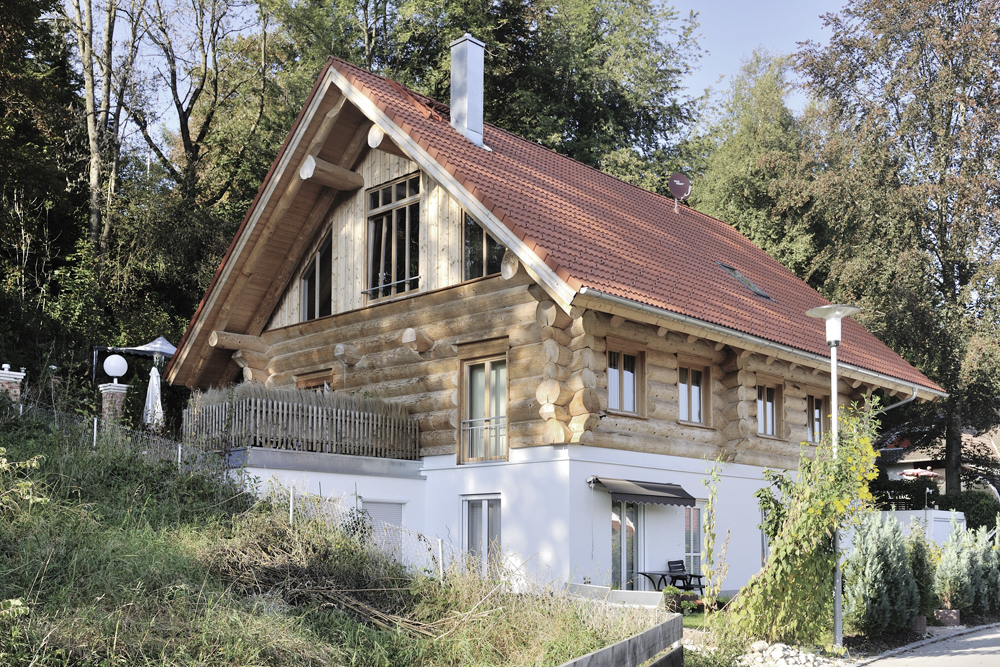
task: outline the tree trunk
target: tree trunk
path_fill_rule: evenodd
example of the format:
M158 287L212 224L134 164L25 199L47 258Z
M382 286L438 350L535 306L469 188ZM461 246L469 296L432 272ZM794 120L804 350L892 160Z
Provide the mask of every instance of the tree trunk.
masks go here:
M945 469L946 495L953 495L961 492L961 483L960 474L962 462L962 436L964 412L962 399L956 396L952 398L946 426Z

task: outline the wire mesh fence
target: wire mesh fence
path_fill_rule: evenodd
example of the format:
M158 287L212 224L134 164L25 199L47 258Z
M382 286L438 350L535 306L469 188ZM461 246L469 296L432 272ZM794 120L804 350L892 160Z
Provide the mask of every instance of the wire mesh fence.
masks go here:
M466 571L474 566L466 551L439 538L432 538L413 530L374 518L347 496L323 498L312 494L297 496L293 489L280 491L287 495L292 519L296 516L319 521L332 529L339 530L357 536L373 547L416 573L435 578L443 578L449 571L460 570ZM278 490L272 489L272 494Z

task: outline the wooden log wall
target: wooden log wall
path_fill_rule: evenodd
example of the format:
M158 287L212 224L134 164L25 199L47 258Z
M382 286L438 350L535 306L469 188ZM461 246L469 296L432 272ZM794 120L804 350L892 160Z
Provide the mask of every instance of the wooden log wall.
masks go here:
M508 338L508 445L513 448L541 444L543 425L535 392L544 379L540 359L548 339L543 339L542 328L535 320L537 301L530 278L522 267L510 280L495 276L266 332L260 337L269 345L264 372L268 387L297 386L304 379L319 387L325 382L332 390L370 393L383 399L403 403L420 426L420 455L455 454L459 422L460 386L458 344ZM337 346L352 349L357 356L354 364L336 357ZM260 358L250 355L243 362L260 366Z

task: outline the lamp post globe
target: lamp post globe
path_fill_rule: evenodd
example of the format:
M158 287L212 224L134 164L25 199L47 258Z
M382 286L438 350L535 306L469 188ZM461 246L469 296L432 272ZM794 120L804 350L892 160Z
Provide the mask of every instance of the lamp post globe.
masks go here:
M113 378L114 383L118 383L118 378L126 374L128 367L126 360L120 355L114 354L109 356L104 360L103 367L106 374Z

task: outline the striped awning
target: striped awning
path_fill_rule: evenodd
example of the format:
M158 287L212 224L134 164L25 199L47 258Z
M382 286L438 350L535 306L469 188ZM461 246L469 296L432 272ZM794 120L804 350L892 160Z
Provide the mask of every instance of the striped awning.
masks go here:
M588 483L600 484L610 492L612 500L625 502L682 506L696 506L696 499L677 484L637 481L594 476L588 479Z

